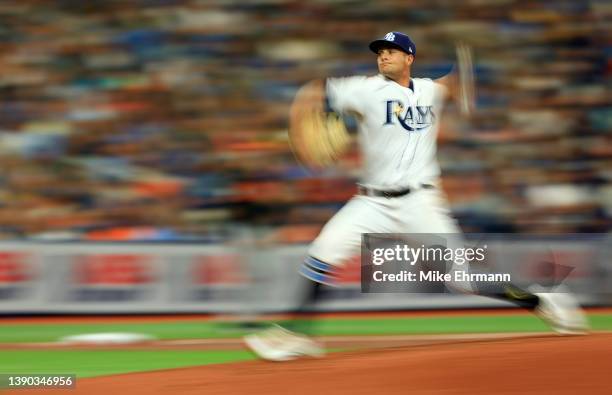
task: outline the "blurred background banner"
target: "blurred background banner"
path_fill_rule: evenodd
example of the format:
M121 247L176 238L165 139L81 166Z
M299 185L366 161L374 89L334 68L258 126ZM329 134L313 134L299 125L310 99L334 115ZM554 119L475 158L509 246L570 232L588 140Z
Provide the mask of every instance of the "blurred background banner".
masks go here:
M215 246L137 245L115 244L34 244L10 243L0 245L0 313L31 312L123 313L128 312L240 312L247 306L250 269L244 265L245 258L237 252L227 248Z
M28 243L0 243L0 314L25 313L231 313L244 315L286 311L295 305L300 283L298 268L307 248L303 245L262 248L238 248L210 245L205 246L168 244ZM609 264L609 255L612 250L611 238L577 237L535 238L504 235L489 235L486 244L494 272L512 273L514 283L544 285L559 274L550 271L550 258L561 269L572 269L562 273L562 284L575 292L582 303L591 306L612 304L612 271ZM323 301L316 309L328 311L495 307L511 307L505 303L476 296L454 294L444 290L444 284L437 284L411 283L393 284L372 294L362 293L360 257L356 256L341 270L337 287L325 288Z

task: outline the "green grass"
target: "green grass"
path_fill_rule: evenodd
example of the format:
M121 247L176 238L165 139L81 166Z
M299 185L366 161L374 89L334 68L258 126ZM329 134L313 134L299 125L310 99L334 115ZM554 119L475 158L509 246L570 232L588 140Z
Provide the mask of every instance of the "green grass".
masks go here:
M176 368L190 366L250 360L255 358L250 352L241 350L201 351L189 351L167 350L163 351L127 350L9 350L0 352L0 373L5 374L13 373L44 374L76 374L80 378L141 371Z
M327 318L318 320L314 327L317 334L324 335L364 335L448 333L528 332L550 331L548 327L533 315L510 315L488 316L470 316L425 317L369 318L356 319L342 318ZM113 324L40 324L8 325L0 326L0 343L45 342L56 341L64 336L103 332L131 332L147 334L162 339L233 338L240 337L248 332L233 325L202 321L182 322L161 322ZM594 330L612 330L612 314L595 313L588 316Z
M498 317L429 317L407 318L362 320L326 320L316 323L314 327L317 333L329 335L373 335L430 334L507 332L521 332L544 331L548 330L547 326L534 317L512 316L502 316Z
M323 335L370 335L433 334L482 333L520 332L546 332L550 331L549 327L536 317L532 315L482 316L423 317L370 319L326 319L316 323L314 327L315 331ZM589 320L593 330L612 330L612 314L589 314Z

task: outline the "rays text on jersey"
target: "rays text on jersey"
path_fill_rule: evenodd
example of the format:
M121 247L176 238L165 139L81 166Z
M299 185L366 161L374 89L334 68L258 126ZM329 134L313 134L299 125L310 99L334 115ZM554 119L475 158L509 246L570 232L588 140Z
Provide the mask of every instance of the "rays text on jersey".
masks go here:
M406 131L419 131L430 127L433 123L435 119L435 115L433 111L433 106L406 106L399 100L386 100L386 119L384 125L391 125L395 124L395 119Z

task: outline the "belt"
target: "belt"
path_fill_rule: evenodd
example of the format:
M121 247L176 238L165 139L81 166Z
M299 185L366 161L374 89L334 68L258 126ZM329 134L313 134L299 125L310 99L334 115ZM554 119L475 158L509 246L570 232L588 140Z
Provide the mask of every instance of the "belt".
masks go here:
M379 190L358 185L358 193L362 195L369 196L390 198L394 198L404 196L417 191L420 189L432 189L436 186L429 184L420 184L419 188L410 188L399 190L387 191Z

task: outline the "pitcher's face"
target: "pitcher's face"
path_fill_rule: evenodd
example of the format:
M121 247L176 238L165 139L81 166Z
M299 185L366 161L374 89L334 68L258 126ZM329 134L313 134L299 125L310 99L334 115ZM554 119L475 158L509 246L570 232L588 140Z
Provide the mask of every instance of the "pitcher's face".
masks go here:
M377 61L379 72L386 77L395 80L397 76L404 72L406 68L409 68L413 61L414 57L411 55L406 53L399 49L391 47L386 48L381 48L378 52Z

